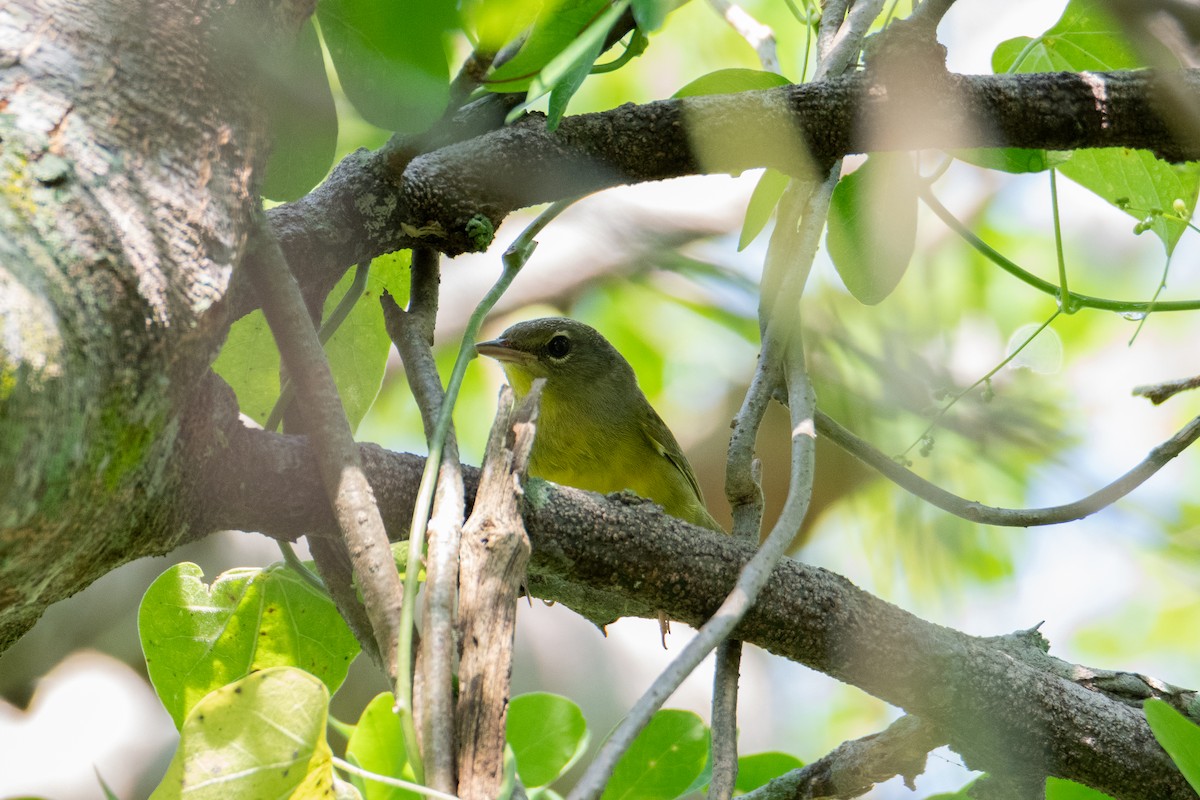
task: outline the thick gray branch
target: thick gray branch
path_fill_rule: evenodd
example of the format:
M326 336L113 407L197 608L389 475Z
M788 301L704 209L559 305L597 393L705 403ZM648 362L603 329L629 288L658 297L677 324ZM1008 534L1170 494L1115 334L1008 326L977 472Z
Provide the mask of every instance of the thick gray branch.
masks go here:
M552 134L539 116L410 158L392 150L358 151L345 159L326 183L300 201L271 210L270 217L291 264L302 264L301 283L329 288L348 264L388 251L425 244L451 255L485 248L489 241L483 219L495 226L515 209L614 186L702 173L735 172L768 165L797 176L844 155L876 150L1010 146L1062 150L1105 147L1146 148L1169 160L1200 159L1200 138L1177 133L1181 116L1162 100L1168 84L1175 97L1183 87L1192 103L1200 106L1200 72L1191 70L1163 78L1151 72L1081 73L969 76L924 71L916 79L895 68L892 81L869 73L764 91L659 101L569 117ZM236 311L244 312L253 300L242 300Z
M1101 673L1049 657L1037 632L990 638L973 637L923 621L858 589L838 575L794 561L785 561L774 573L761 600L734 633L736 637L845 681L922 718L975 768L1000 773L1053 775L1082 782L1118 798L1157 800L1195 797L1148 730L1140 705L1145 698L1159 695L1184 711L1197 695L1128 673ZM647 504L600 496L532 480L527 487L525 521L533 548L528 585L534 595L568 605L599 624L630 614L653 617L661 607L673 618L698 626L716 609L753 551L752 545L685 525ZM331 530L332 523L304 439L242 429L229 432L221 525L285 535L301 528ZM423 460L364 444L361 457L390 530L406 531ZM474 495L477 471L466 469L468 498ZM286 508L264 501L272 497L285 498ZM238 479L245 472L256 477L252 483Z

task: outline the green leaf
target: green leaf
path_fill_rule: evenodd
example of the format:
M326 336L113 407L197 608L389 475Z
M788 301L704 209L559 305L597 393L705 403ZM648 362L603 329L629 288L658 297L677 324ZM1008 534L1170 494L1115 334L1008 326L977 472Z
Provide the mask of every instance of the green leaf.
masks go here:
M507 710L506 737L516 759L518 775L525 786L534 788L548 785L562 774L581 756L587 745L589 737L586 722L578 706L566 697L547 693L530 693L513 697Z
M632 11L636 25L643 33L651 33L661 27L667 15L677 4L671 0L632 0Z
M513 92L527 89L543 68L588 30L593 23L609 6L608 0L564 0L545 4L524 44L515 56L493 71L485 82L490 90L500 92Z
M280 201L293 200L305 194L325 176L334 158L338 131L336 111L315 26L311 19L305 23L292 47L282 54L278 63L265 64L265 72L270 85L265 93L266 110L270 125L272 146L261 191L264 197Z
M827 248L836 268L851 294L863 304L878 304L892 292L906 271L915 248L917 216L917 192L915 171L906 153L875 153L857 170L839 181L832 195L827 232Z
M738 758L738 772L735 788L743 793L765 785L772 780L803 766L803 762L790 754L779 752L766 752Z
M324 735L329 694L321 682L303 671L290 668L274 668L257 672L205 696L188 715L181 728L180 744L162 781L151 796L151 800L172 800L186 796L190 800L224 800L228 798L325 798L333 780L331 753Z
M951 155L960 160L980 167L1014 174L1035 173L1063 164L1070 160L1070 153L1034 149L1012 148L980 148L949 151Z
M768 168L762 174L750 198L738 244L738 251L744 250L762 231L786 189L790 178L785 174L773 169Z
M1058 169L1060 173L1093 192L1138 220L1147 222L1146 229L1154 232L1162 241L1167 254L1171 254L1180 237L1186 229L1186 222L1171 212L1176 200L1181 200L1187 209L1195 209L1197 195L1200 190L1200 164L1193 162L1181 165L1173 165L1157 158L1147 151L1114 148L1076 151L1069 162Z
M530 84L525 103L527 105L549 91L550 97L547 119L547 129L552 131L556 128L571 98L582 84L602 50L607 34L629 5L630 0L619 0L543 68L539 74Z
M727 68L708 73L690 82L678 90L673 96L674 98L735 93L748 91L769 89L788 84L788 79L776 73L758 70L739 68Z
M1157 699L1150 699L1145 702L1144 709L1150 728L1159 742L1171 757L1192 788L1200 794L1200 727L1164 701Z
M1045 795L1046 800L1113 800L1110 796L1091 788L1069 780L1051 777L1047 779Z
M407 759L403 731L400 720L393 710L395 700L391 692L385 692L376 696L365 708L347 744L346 751L347 760L370 772L388 777L412 781L415 777ZM366 800L420 800L421 796L413 792L351 775L351 780Z
M391 346L385 327L379 298L384 290L388 291L401 303L407 296L407 279L410 250L380 256L373 261L365 290L350 313L326 344L325 348L337 387L352 430L356 430L359 423L371 406L381 387ZM353 281L354 275L352 269L339 282L326 301L323 316L328 316Z
M1059 169L1061 173L1133 216L1161 239L1167 254L1171 254L1186 226L1183 221L1165 218L1161 212L1171 209L1176 199L1182 200L1188 209L1194 209L1199 184L1196 164L1176 166L1160 160L1147 151L1114 149L1076 151ZM993 67L996 72L1106 71L1135 69L1147 66L1129 44L1118 22L1106 12L1100 0L1071 0L1055 25L1038 38L1021 37L1001 43L993 53Z
M465 0L461 4L461 13L465 29L472 31L479 50L486 52L497 52L513 38L532 24L540 5L524 0ZM557 5L551 2L546 5Z
M1020 37L1002 42L993 53L992 63L995 73L1070 71L1109 71L1134 69L1147 66L1130 45L1119 23L1105 11L1102 0L1070 0L1058 22L1038 38Z
M444 112L449 95L449 70L443 44L443 34L458 25L453 3L422 0L322 0L316 8L321 30L345 94L366 121L379 127L402 133L420 132L431 126Z
M379 297L386 289L402 304L407 302L407 279L410 251L400 251L375 258L362 296L325 347L336 384L353 431L371 406L381 384L391 344L384 327ZM235 391L241 412L262 425L266 422L280 392L279 374L280 364L279 352L261 311L257 311L234 323L213 368ZM325 304L324 315L328 316L354 280L352 269L337 284Z
M704 767L707 760L710 743L709 730L695 713L676 710L666 710L656 713L649 724L638 736L618 763L602 796L602 800L671 800L687 788Z
M221 351L212 366L214 371L228 383L237 396L240 411L260 425L265 423L280 392L280 354L260 309L233 323Z
M193 706L212 691L257 670L277 666L295 666L304 669L335 691L344 679L349 665L360 648L331 602L287 568L275 567L265 570L247 568L231 570L217 577L211 587L203 583L202 571L196 564L180 563L167 570L148 588L139 607L138 624L149 677L163 705L179 727Z

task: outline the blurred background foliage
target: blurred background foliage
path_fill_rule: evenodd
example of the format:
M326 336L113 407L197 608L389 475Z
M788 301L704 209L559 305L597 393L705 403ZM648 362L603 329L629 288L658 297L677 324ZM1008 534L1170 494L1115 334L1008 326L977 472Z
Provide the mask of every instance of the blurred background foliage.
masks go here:
M1120 475L1195 414L1196 399L1185 394L1158 408L1129 394L1135 385L1200 374L1200 314L1152 314L1144 320L1090 310L1057 317L1040 341L1050 349L1024 366L1013 363L939 415L948 400L987 374L1010 354L1014 335L1053 316L1056 302L999 270L921 205L913 260L895 291L873 307L852 298L823 250L796 315L801 316L820 406L843 424L947 490L995 506L1041 506L1073 501ZM1054 655L1098 667L1144 672L1182 686L1200 686L1194 634L1200 627L1195 575L1200 574L1200 460L1188 452L1132 496L1080 523L1035 530L985 528L952 518L897 489L828 443L820 441L813 513L794 543L794 556L829 568L927 619L984 636L1043 622ZM614 190L579 203L542 233L539 249L483 333L492 335L518 319L563 313L599 328L630 361L645 391L688 451L715 517L728 521L723 485L728 425L751 376L757 351L757 290L767 236L738 249L744 211L758 174L710 176ZM186 559L202 564L209 579L228 567L276 561L274 544L250 535L220 534L167 558L134 563L51 610L33 632L0 658L0 693L19 709L29 703L38 678L79 647L104 651L144 673L133 622L138 593L170 562ZM560 691L579 701L595 730L606 731L670 655L658 652L652 623L622 620L605 638L564 607L522 607L514 689ZM747 656L741 712L745 752L776 748L811 761L845 739L874 732L897 710L796 665L753 652ZM704 2L690 2L673 11L644 54L615 71L589 77L570 101L571 114L664 98L715 68L760 68L756 53ZM1006 174L955 161L933 186L935 194L992 247L1045 280L1058 280L1048 173ZM1074 291L1141 302L1154 296L1166 267L1163 245L1152 235L1135 235L1133 218L1065 179L1057 181L1063 252ZM998 14L989 4L959 2L939 29L953 69L987 71L995 45L1016 34L1036 35L1054 23L1065 4L1018 3ZM500 269L499 255L535 210L510 217L489 252L444 262L438 362L447 376L467 314ZM420 421L393 350L373 402L363 402L358 437L397 450L424 452ZM502 375L494 364L478 362L469 369L454 419L464 461L478 464ZM744 8L775 31L783 75L798 82L812 69L804 54L810 31L787 2L748 0ZM758 438L770 521L781 506L788 467L787 415L775 406ZM336 156L384 144L390 133L363 120L329 69L337 115ZM1162 300L1200 298L1197 236L1189 230L1178 243ZM404 260L385 256L356 312L372 319L384 288L404 298ZM952 754L934 760L919 786L945 791L967 780ZM670 703L707 713L703 669ZM229 347L262 346L266 332L252 316L235 326ZM381 687L365 673L343 690L348 709ZM255 354L270 395L278 388L271 356ZM455 65L468 53L464 38L443 38ZM917 164L930 175L945 157L924 153ZM873 797L912 796L891 783L875 790ZM328 27L335 6L322 0L321 27Z

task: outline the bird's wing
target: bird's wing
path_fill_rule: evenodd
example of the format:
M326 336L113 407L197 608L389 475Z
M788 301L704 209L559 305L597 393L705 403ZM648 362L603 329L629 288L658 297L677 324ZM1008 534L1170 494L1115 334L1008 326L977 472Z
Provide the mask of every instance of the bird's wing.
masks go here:
M647 402L646 409L649 413L645 432L655 449L670 462L686 479L700 505L704 505L703 496L693 469L684 455L680 446L667 426Z

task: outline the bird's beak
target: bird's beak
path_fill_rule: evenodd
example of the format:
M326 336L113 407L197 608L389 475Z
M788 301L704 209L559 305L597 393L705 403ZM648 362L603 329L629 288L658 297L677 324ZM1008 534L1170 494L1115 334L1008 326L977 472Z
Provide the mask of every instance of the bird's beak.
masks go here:
M514 348L509 340L502 338L476 343L475 348L477 353L493 358L503 363L528 363L537 359L534 355L525 351Z

